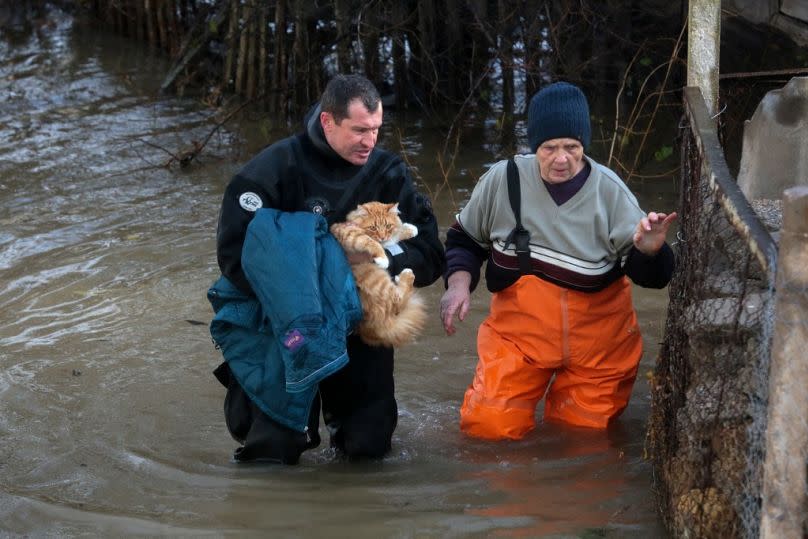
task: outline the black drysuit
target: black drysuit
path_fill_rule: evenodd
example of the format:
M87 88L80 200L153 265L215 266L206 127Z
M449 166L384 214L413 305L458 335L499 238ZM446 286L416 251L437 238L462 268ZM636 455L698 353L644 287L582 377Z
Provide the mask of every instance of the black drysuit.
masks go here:
M443 247L438 236L437 224L429 200L416 189L405 163L396 155L375 147L365 165L357 166L344 160L330 148L324 137L317 106L306 119L304 132L277 142L262 151L238 171L227 186L220 211L217 235L217 257L222 273L245 293L252 294L252 289L241 268L241 253L247 227L257 207L270 207L285 211L311 211L324 214L329 224L340 221L359 204L371 201L398 202L402 220L418 226L418 236L400 243L403 252L389 255L391 276L406 268L414 270L416 286L428 286L442 274L445 264ZM227 425L232 436L244 445L235 452L236 461L263 460L296 463L303 450L319 445L318 433L320 400L324 419L329 429L332 445L350 457L381 457L391 449L391 438L397 422L397 406L394 395L393 348L368 346L354 335L348 337L349 362L346 366L320 383L319 397L312 406L307 433L299 433L273 421L250 401L224 362L214 371L220 382L228 388L224 406Z

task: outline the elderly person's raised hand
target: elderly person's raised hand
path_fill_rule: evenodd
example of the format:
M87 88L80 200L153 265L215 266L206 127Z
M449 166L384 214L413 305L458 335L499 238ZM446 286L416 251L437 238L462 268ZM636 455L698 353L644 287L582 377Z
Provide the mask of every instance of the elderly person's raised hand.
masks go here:
M669 214L654 212L649 212L646 217L643 217L638 224L632 240L636 249L648 256L653 256L657 254L666 240L667 233L670 226L677 219L677 213L673 212Z

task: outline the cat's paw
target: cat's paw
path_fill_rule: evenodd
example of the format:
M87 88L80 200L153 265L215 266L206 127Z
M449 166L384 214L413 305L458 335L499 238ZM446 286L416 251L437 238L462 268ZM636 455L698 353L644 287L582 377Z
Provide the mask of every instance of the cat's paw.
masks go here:
M375 257L373 260L375 264L384 269L387 269L389 266L389 262L388 258L385 256L383 257Z
M407 238L411 238L417 236L418 232L418 228L414 225L409 223L402 223L402 227L406 232L406 234L401 234Z
M414 274L412 270L408 268L404 268L395 278L395 282L398 284L403 283L401 282L412 284L414 281Z

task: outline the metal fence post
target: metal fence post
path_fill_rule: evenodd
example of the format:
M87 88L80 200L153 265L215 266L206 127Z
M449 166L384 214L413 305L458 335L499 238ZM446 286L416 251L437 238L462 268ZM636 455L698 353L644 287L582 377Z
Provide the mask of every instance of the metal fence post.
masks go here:
M805 315L808 311L808 186L788 188L783 195L783 220L777 270L775 316L771 358L769 406L761 522L761 539L802 539L808 489L806 481L806 463L808 459L808 320Z

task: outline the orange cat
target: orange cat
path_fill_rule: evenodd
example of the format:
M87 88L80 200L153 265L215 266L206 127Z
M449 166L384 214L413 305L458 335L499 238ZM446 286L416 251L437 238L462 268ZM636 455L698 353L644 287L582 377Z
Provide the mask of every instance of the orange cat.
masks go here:
M332 225L330 230L347 253L369 253L373 258L373 262L354 264L352 268L363 309L363 317L358 329L359 336L367 343L373 345L399 346L413 340L425 324L426 314L422 299L413 293L414 274L411 269L404 269L392 280L386 269L389 265L384 246L417 236L417 229L414 225L401 222L397 203L370 202L360 205L346 216L346 221Z

